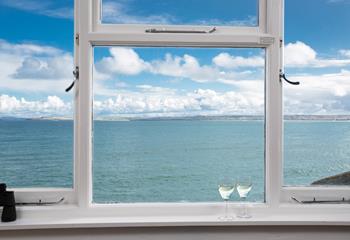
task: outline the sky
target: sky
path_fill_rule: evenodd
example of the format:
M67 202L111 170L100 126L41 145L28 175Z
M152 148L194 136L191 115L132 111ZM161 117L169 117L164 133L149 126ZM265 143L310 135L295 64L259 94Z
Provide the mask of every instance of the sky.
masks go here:
M205 115L262 115L264 111L264 69L265 49L146 48L119 47L99 47L94 49L94 116L182 116ZM9 116L19 117L72 116L72 93L65 93L64 89L72 82L73 56L73 0L0 0L0 19L3 23L0 32L0 117ZM300 86L284 85L284 114L350 114L350 31L348 27L350 20L350 0L285 0L285 72L290 79L300 81ZM126 23L167 24L195 24L213 26L246 26L253 27L257 25L257 0L221 0L219 6L218 1L182 0L104 0L102 22L122 24ZM199 1L201 8L198 12Z

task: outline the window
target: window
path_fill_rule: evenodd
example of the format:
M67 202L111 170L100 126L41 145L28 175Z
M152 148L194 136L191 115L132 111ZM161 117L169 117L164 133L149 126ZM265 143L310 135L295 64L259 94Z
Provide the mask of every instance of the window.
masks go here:
M74 127L74 175L70 174L71 165L64 165L51 176L63 173L75 179L67 185L61 183L68 178L55 178L53 183L43 186L70 187L74 189L41 188L16 190L18 199L49 199L58 200L62 195L69 206L46 208L21 208L23 216L37 218L53 213L57 216L57 224L75 223L82 224L93 221L113 226L184 225L218 224L218 216L225 210L216 189L220 177L251 176L254 185L248 204L253 216L249 224L301 224L300 218L308 224L348 224L348 207L344 204L335 205L325 204L301 204L291 199L308 200L318 199L340 200L350 195L349 186L307 186L315 180L347 169L347 122L306 122L298 119L317 117L329 110L325 118L347 118L347 108L348 34L342 22L349 20L344 10L349 6L345 1L321 1L319 13L315 9L316 1L286 1L285 12L283 0L232 1L210 7L211 1L205 1L202 12L194 10L192 16L178 13L179 1L162 1L163 5L144 1L75 0L74 23L74 48L66 50L46 44L44 60L50 59L45 55L54 50L70 59L78 73L74 88L74 101L67 110L71 115L74 104L74 122L49 121L59 128L57 137L70 133ZM38 107L33 103L41 94L15 95L10 90L1 101L1 109L9 105L3 99ZM64 155L69 156L68 147L73 139L72 135L60 141L48 140L52 154L64 148ZM53 12L43 7L35 9L35 15L57 17L69 11L62 5ZM314 40L308 25L327 32L325 38ZM301 86L288 86L280 77L283 72L293 80L300 80ZM65 113L61 107L70 101L69 95L56 95L63 103L57 105L60 114ZM62 91L70 81L63 78L62 85L54 85L49 91ZM20 51L24 45L17 46L7 38L0 43L10 45L12 50ZM235 199L227 205L231 212L237 211L241 206ZM232 24L233 21L244 21L251 16L257 20L252 24ZM163 13L176 21L159 22L159 13ZM224 11L237 4L230 15L217 15L218 10ZM323 17L325 11L335 11L336 19ZM44 84L21 84L40 90ZM316 153L313 146L305 147L305 142L323 149ZM61 74L70 64L66 63L54 76ZM285 39L283 35L284 12L286 16ZM38 62L30 61L29 67L38 66ZM236 219L231 224L248 224ZM314 25L327 18L320 28ZM51 64L47 63L39 66L45 70ZM42 129L47 121L37 121ZM317 161L328 164L320 167ZM186 1L192 7L195 1ZM327 135L328 142L320 138ZM54 61L53 66L62 66ZM327 84L321 85L319 78ZM331 84L334 76L336 84ZM2 131L12 130L4 127Z
M349 148L349 141L348 137L350 128L348 99L350 60L349 50L350 46L349 42L350 38L347 28L347 24L350 20L348 13L350 9L350 4L340 1L329 1L323 0L303 2L305 1L286 0L285 32L286 36L285 61L286 72L294 79L301 82L300 86L286 86L284 101L285 127L284 137L285 141L284 156L284 184L293 186L324 185L348 185L349 183L345 176L326 180L325 178L344 173L350 171ZM317 3L317 9L316 13L314 7ZM301 3L304 7L300 8Z
M4 23L0 35L0 163L0 182L5 182L11 188L73 188L73 104L72 95L64 92L65 87L71 82L72 76L71 71L73 67L73 45L71 41L74 29L73 18L73 0L56 2L46 6L34 5L29 8L14 1L0 1L0 20Z
M221 201L217 188L221 178L235 178L248 175L254 179L254 188L249 197L250 201L264 202L264 68L265 56L264 49L200 48L167 48L95 47L94 52L94 83L93 180L93 201L98 203L111 202L195 202Z

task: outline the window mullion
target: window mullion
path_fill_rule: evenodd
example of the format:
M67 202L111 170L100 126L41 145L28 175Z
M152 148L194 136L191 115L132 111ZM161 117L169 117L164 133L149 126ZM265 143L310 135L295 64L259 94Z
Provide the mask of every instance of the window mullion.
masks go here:
M92 188L92 111L92 47L88 39L88 34L91 30L92 16L92 0L78 0L79 26L79 67L80 71L78 84L77 95L78 106L77 111L77 122L78 126L77 131L77 141L76 148L78 152L76 162L76 180L78 203L80 207L87 207L91 204Z
M266 202L272 207L276 207L279 205L280 197L280 192L282 184L282 85L279 79L279 72L281 65L280 60L281 50L279 41L282 35L282 0L269 0L267 3L267 32L273 36L275 40L273 44L267 48L266 71Z

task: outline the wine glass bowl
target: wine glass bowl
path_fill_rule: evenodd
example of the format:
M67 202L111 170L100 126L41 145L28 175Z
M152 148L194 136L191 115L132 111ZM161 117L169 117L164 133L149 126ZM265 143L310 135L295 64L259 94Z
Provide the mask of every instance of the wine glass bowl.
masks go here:
M222 199L225 200L229 200L230 198L230 197L234 191L234 186L233 184L231 185L219 185L219 189L218 190Z
M227 181L227 180L225 181L220 183L218 187L218 190L221 197L224 200L225 204L225 214L224 216L220 216L219 219L223 221L228 221L233 220L233 217L228 215L228 202L231 196L235 189L235 186L234 181Z

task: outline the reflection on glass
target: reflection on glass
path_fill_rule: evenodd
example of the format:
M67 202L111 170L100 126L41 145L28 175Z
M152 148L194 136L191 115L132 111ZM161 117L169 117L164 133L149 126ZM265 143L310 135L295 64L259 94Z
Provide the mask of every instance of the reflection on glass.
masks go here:
M137 0L131 1L117 0L103 0L102 5L102 23L129 24L154 24L187 25L242 26L258 26L258 0L219 0L221 1L208 0L204 1L200 0Z

